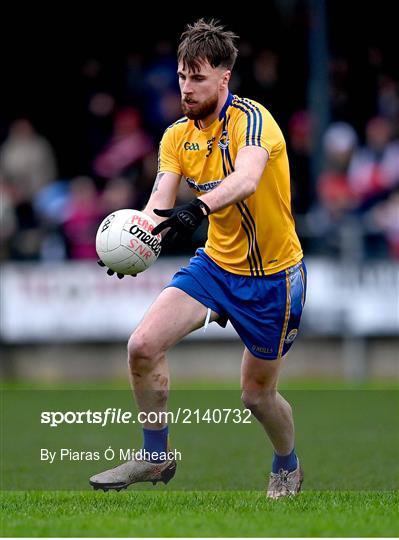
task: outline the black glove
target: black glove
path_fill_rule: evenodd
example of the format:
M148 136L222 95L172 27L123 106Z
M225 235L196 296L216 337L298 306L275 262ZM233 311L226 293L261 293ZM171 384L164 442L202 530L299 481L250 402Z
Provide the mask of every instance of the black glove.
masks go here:
M175 239L178 234L187 236L187 235L191 236L200 225L203 219L210 214L210 209L201 199L194 199L186 204L170 209L155 209L153 210L156 215L170 218L157 225L152 231L152 235L156 235L167 228L171 230L167 233L168 239L172 240Z
M98 261L97 259L97 264L102 267L106 267L106 266L102 260L100 258ZM110 276L114 275L115 273L116 272L109 268L108 267L107 274ZM119 279L122 279L125 275L121 273L118 273L116 274ZM135 274L131 276L135 278L137 274Z

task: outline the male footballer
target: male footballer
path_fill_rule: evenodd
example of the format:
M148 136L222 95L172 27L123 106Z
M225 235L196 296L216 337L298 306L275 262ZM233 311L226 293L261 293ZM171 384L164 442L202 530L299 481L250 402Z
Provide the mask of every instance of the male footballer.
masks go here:
M273 446L274 454L267 492L267 497L274 498L295 495L300 491L303 475L295 450L293 415L290 405L277 391L278 378L284 356L290 348L297 334L306 294L306 270L291 211L290 178L285 140L279 127L269 112L259 103L229 93L229 81L237 55L236 36L214 21L207 22L202 19L186 27L178 47L178 71L183 117L166 129L160 144L159 167L152 194L144 211L158 222L153 234L166 231L173 236L192 234L206 217L210 220L206 246L198 250L187 266L176 273L169 284L160 294L130 338L128 345L128 359L131 383L139 411L166 411L169 385L169 374L166 352L185 336L211 320L223 326L230 321L244 344L241 374L242 400L263 427ZM168 481L175 475L176 463L171 459L164 461L133 460L91 477L90 482L95 489L122 489L135 482L150 481ZM167 452L168 425L145 423L143 449L154 455ZM182 176L193 191L194 200L174 208L176 195ZM162 328L162 332L154 332L153 328Z

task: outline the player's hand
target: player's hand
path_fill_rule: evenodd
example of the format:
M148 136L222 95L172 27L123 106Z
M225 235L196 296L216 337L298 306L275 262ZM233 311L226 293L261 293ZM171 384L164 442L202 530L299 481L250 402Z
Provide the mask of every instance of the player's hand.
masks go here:
M167 217L167 219L158 225L152 230L152 234L155 235L170 227L170 231L167 233L168 239L174 240L177 235L191 236L200 225L203 220L210 212L209 208L201 199L194 199L188 203L169 209L154 209L153 212L160 217Z
M96 261L98 265L104 268L106 268L106 266L102 260L100 259ZM107 273L110 277L111 276L115 274L115 272L109 268L107 269ZM122 279L125 275L121 273L116 273L116 274L119 279ZM132 277L136 277L137 274L132 274Z

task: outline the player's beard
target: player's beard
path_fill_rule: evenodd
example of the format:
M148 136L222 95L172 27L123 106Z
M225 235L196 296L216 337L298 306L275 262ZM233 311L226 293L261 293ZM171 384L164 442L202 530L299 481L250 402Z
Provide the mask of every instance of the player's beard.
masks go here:
M218 104L218 95L216 94L205 101L201 103L195 103L193 107L188 107L184 99L181 100L181 106L183 114L190 119L195 120L201 120L206 118L215 112Z

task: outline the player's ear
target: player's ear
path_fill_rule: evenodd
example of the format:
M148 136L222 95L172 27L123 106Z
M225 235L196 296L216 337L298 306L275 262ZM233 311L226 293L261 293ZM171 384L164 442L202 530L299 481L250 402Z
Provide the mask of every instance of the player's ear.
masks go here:
M223 72L221 80L221 89L225 89L227 87L231 77L231 70L227 70Z

